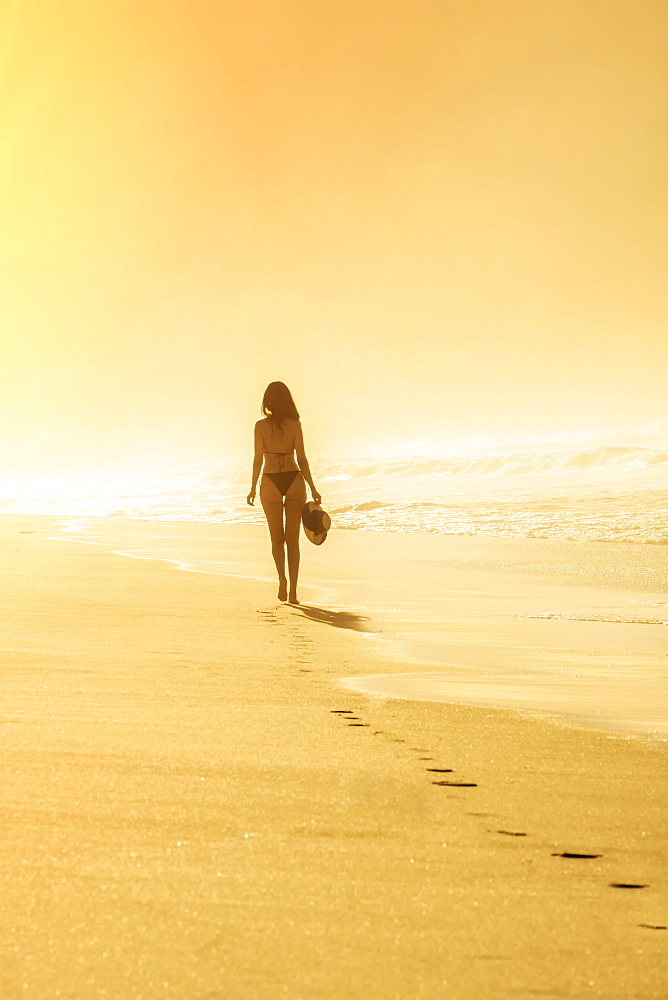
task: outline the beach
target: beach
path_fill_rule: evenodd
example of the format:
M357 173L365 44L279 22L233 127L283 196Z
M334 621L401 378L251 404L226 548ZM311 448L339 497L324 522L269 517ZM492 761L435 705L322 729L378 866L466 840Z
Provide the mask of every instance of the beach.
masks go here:
M512 707L608 731L668 739L668 550L665 546L519 537L440 535L418 532L366 530L333 530L331 543L321 548L302 545L302 613L353 627L368 639L366 653L386 667L382 675L360 677L358 686L370 693ZM140 558L159 558L182 570L263 581L272 591L273 567L269 563L263 514L253 511L254 523L143 521L123 517L58 519L55 537Z
M650 719L636 732L615 708L597 729L567 706L557 714L519 703L506 708L443 700L388 696L376 678L445 673L437 651L454 636L430 632L428 592L445 571L423 536L401 537L386 559L384 579L395 586L394 606L378 589L381 541L359 531L358 560L335 566L353 532L331 533L331 553L305 550L301 609L277 604L265 537L251 525L176 525L109 519L78 521L6 513L0 531L4 756L2 882L3 998L164 998L311 998L554 997L659 1000L667 995L666 745ZM596 629L597 653L628 653L631 678L641 662L657 665L649 681L661 681L661 614L642 606L647 621L577 621L559 604L560 618L526 620L530 628ZM493 631L483 595L476 635L484 618L489 631L474 644L456 612L459 666L469 681L496 669L516 640ZM500 588L499 545L491 541L486 556L453 545L448 590L467 576L471 592L518 594L517 587ZM634 560L633 579L622 566L615 581L588 579L609 601L661 598L656 568ZM413 589L414 613L406 616L402 571L414 561L425 566L424 594ZM533 599L537 566L513 567ZM547 583L557 585L554 553ZM562 566L563 587L575 586Z
M0 1000L668 1000L668 466L665 127L668 8L665 0L638 3L432 0L426 3L205 0L55 3L25 0L3 4L0 192L5 250L0 278L0 673L3 780L0 796ZM322 504L332 527L313 545L303 524L305 497Z

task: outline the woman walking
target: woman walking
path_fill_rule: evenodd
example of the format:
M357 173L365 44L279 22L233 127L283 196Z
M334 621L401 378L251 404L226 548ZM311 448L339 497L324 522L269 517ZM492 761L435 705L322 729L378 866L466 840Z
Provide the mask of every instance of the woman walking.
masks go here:
M299 539L302 507L306 500L305 481L309 485L314 502L322 499L314 485L305 453L300 417L290 392L283 382L271 382L265 391L262 403L262 411L265 416L255 424L255 445L251 488L246 502L253 506L256 494L256 485L261 470L260 498L270 532L272 551L279 579L278 599L297 605L297 584L300 558ZM285 570L286 547L289 584L289 590Z

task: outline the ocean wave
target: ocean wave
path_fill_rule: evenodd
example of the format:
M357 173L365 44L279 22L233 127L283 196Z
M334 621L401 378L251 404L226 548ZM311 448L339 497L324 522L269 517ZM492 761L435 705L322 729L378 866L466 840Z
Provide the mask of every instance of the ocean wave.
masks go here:
M650 470L665 466L668 472L668 449L613 444L575 450L569 449L538 452L483 453L475 455L425 456L388 460L352 459L345 462L319 463L324 473L329 479L377 477L386 475L401 476L428 475L433 476L518 476L576 472L596 470L614 472Z
M519 496L490 499L472 498L465 502L452 496L442 501L390 502L375 502L343 505L331 509L334 526L349 529L480 535L512 536L615 542L637 542L659 545L668 545L668 525L666 515L668 504L668 490L641 490L613 493L592 490L583 496L563 495L543 497Z
M379 464L362 463L329 464L330 482L319 467L316 475L335 528L353 530L509 536L668 545L668 451L624 444L607 444L575 450L536 454L520 453L443 458L425 457ZM247 470L242 474L233 469L204 468L175 474L47 480L34 479L6 483L0 502L13 511L63 515L229 523L265 523L262 509L246 505ZM603 469L623 474L604 477ZM356 473L341 473L343 467Z

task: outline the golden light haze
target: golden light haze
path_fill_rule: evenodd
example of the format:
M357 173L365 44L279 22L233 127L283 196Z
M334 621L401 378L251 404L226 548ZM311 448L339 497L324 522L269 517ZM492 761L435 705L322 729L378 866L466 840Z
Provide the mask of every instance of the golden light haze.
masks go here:
M663 0L465 0L235 0L132 0L110 3L68 0L5 0L1 13L2 390L0 426L49 435L39 455L83 467L166 467L250 451L251 427L266 382L280 378L292 386L314 456L356 451L419 439L433 444L644 425L666 418L668 343L666 137L668 7Z

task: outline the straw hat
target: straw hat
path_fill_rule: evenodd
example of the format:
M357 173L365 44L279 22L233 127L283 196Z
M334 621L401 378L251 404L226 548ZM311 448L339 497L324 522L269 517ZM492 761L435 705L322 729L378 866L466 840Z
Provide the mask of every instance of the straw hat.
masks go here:
M319 502L311 501L304 504L302 511L302 522L306 536L313 544L318 545L323 543L331 526L331 520L328 514L322 510Z

